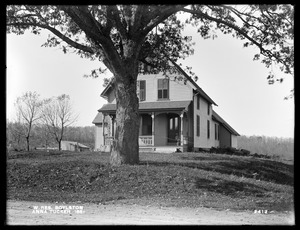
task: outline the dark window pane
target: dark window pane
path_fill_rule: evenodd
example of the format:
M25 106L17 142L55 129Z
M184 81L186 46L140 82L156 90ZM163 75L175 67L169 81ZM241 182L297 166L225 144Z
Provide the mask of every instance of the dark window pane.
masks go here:
M168 90L164 89L163 92L163 98L168 98Z
M162 90L158 90L158 98L161 99L162 97Z
M147 81L144 80L140 81L140 88L141 90L145 90L145 86L146 82Z

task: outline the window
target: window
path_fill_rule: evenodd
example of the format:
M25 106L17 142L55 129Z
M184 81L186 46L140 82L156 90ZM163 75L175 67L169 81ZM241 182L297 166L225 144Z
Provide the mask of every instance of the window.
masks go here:
M169 99L169 79L158 79L158 99Z
M144 80L139 80L141 81L137 81L137 95L139 99L139 101L145 101L146 99L146 81Z
M197 125L196 128L197 136L200 136L200 117L201 116L197 115L197 122L196 120Z
M210 104L208 104L208 109L207 112L209 116L210 114Z
M219 125L215 124L215 140L218 140L218 126Z
M178 117L173 118L175 119L174 122L175 124L174 125L176 131L178 128Z
M209 140L210 136L210 122L211 121L207 120L207 137Z
M200 107L200 98L201 97L197 96L197 108L199 111Z

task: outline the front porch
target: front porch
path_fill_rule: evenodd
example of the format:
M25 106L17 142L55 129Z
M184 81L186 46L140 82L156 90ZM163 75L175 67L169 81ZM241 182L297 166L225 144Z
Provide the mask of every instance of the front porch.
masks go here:
M152 152L182 152L187 151L191 138L187 135L182 134L188 134L188 120L186 114L183 112L177 111L179 112L173 111L175 112L162 112L142 113L140 114L139 147L141 152L151 151ZM115 121L114 116L110 115L111 121L107 128L103 133L104 137L104 141L103 146L101 151L110 151L114 139L115 129Z
M189 146L193 145L193 126L191 117L192 115L188 108L191 104L191 101L181 101L177 102L163 101L165 102L146 103L140 103L139 108L140 125L139 128L139 146L141 151L151 150L152 151L166 151L170 152L181 151L186 151ZM115 105L108 104L98 111L103 113L103 125L106 118L109 120L103 130L103 148L110 149L110 147L104 147L107 146L111 146L115 135L116 124L115 123Z

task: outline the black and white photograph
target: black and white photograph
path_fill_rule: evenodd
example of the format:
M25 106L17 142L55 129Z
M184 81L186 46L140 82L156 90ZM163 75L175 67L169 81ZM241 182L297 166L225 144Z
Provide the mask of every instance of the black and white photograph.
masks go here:
M294 162L295 107L294 80L294 5L282 4L166 5L101 5L6 5L6 217L3 224L11 226L62 226L117 225L172 226L261 226L295 226Z

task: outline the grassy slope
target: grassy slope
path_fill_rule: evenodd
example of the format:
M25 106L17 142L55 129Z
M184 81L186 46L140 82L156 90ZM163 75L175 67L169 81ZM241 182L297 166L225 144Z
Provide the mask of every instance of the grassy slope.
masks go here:
M7 166L7 176L8 198L15 199L60 202L83 202L102 203L107 201L124 199L136 202L147 202L170 206L185 206L198 207L203 206L224 209L246 210L263 209L281 211L293 209L294 195L294 166L283 162L261 159L214 154L194 153L161 154L155 153L140 153L140 164L135 166L125 165L118 168L111 168L108 163L110 155L97 153L45 152L17 153L13 152L8 155Z

